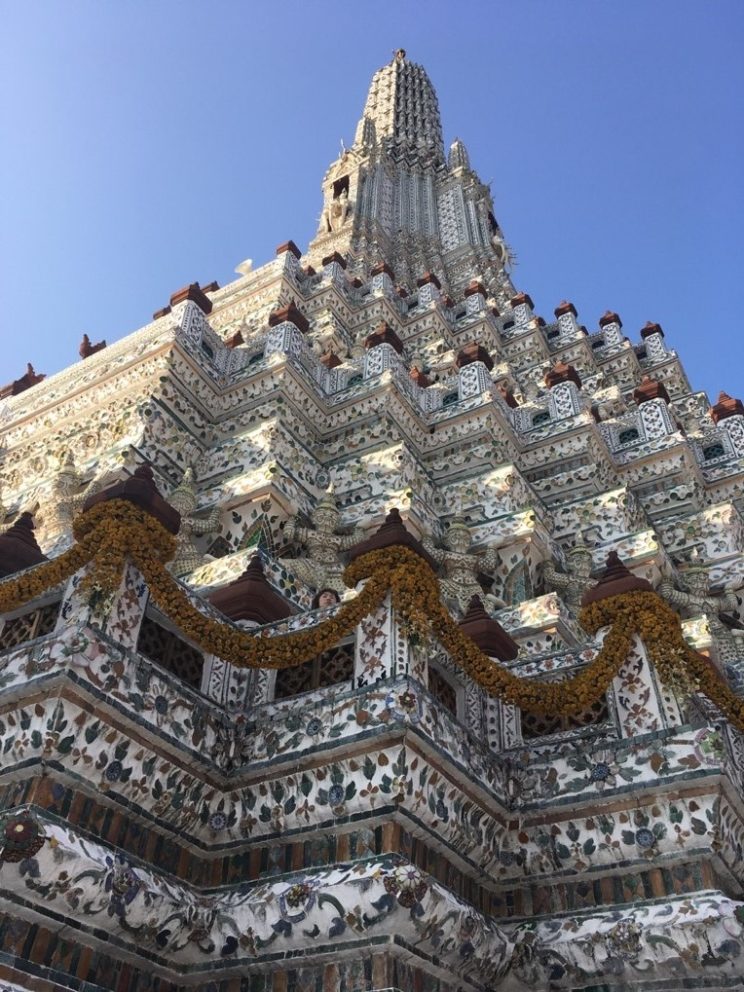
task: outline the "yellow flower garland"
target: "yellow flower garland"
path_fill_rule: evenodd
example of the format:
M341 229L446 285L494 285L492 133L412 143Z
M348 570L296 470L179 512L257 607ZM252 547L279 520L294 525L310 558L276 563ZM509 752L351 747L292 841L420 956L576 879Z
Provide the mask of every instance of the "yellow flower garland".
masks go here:
M285 668L297 666L330 649L380 606L389 591L393 606L410 629L425 639L433 635L469 676L491 693L529 713L567 716L578 714L600 699L630 654L636 634L642 641L663 682L687 691L703 691L738 729L744 731L744 701L734 694L709 661L690 648L683 639L678 615L653 592L636 591L600 600L582 610L580 622L592 635L605 626L610 628L595 660L575 676L561 682L522 678L482 652L453 619L441 601L437 577L425 561L407 547L396 546L363 554L346 569L343 580L350 588L366 580L359 594L342 605L333 617L311 628L275 636L259 635L209 617L196 608L164 566L175 552L176 539L153 517L126 500L101 502L74 521L75 546L55 560L0 583L0 614L14 610L93 562L84 582L108 593L115 591L128 556L139 569L157 606L197 645L238 667Z

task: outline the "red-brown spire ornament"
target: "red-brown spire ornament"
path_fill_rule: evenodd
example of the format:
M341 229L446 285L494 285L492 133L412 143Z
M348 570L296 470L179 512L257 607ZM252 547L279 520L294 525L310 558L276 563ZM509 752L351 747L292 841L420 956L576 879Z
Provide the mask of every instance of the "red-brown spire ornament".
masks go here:
M157 519L170 533L177 534L180 526L181 514L163 498L155 485L152 468L144 463L136 469L132 476L105 489L89 497L83 505L83 512L102 502L117 499L123 499L135 504Z
M633 395L635 402L639 405L650 400L661 399L668 403L670 402L670 397L663 383L653 379L649 376L645 374L639 386L634 390Z
M710 408L710 415L715 423L732 416L744 416L744 405L740 399L732 397L724 391L720 391L718 398L717 403Z
M586 606L603 599L633 591L648 591L653 592L653 588L648 581L633 574L624 564L618 556L617 552L613 550L607 556L605 568L596 585L589 589L582 597L581 605Z
M393 507L388 513L384 521L375 533L350 549L349 556L350 562L369 552L398 545L405 546L417 554L429 564L432 569L436 571L435 563L417 539L406 528L397 508Z
M571 381L580 389L582 384L578 373L574 367L559 360L546 374L544 380L547 386L551 388L561 383Z
M399 355L403 352L403 343L395 331L384 321L379 324L375 330L364 339L364 347L369 350L382 344L390 344Z
M47 560L46 556L42 553L33 533L34 527L32 513L24 512L4 534L0 535L0 577L4 577L15 573Z
M211 604L226 616L235 621L251 621L260 625L277 621L290 616L294 611L287 601L272 587L266 578L261 560L258 555L254 555L245 571L231 583L211 593L208 597Z
M485 610L480 597L474 595L469 602L468 609L463 618L459 621L459 625L463 632L468 635L485 654L503 661L512 660L517 657L519 648L516 643L497 621L490 617Z

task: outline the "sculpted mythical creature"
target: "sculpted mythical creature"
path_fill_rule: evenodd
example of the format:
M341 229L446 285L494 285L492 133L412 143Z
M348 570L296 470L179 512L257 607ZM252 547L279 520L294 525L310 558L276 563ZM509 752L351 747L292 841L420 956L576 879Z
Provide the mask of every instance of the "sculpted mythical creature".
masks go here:
M544 565L543 574L547 584L560 593L565 602L573 611L580 608L582 596L590 584L592 568L592 551L581 537L574 547L566 552L567 568L567 573L557 571L549 562Z
M464 614L467 610L471 599L475 596L479 596L487 611L493 612L506 606L503 600L493 594L484 592L478 580L478 573L492 573L497 566L498 558L495 550L491 549L478 552L471 551L472 537L470 529L462 519L457 517L451 523L444 539L445 548L437 548L430 539L424 539L422 543L426 551L444 569L444 576L438 579L443 599Z
M334 232L340 230L343 226L350 212L350 208L347 189L343 189L338 197L334 198L325 209L324 216L327 232Z
M669 578L663 578L657 592L674 607L688 611L690 616L705 615L711 633L719 650L720 659L725 665L740 659L744 651L744 643L732 633L732 629L742 630L742 625L733 615L740 605L739 598L732 592L723 592L719 594L711 594L709 590L710 580L707 568L697 563L697 556L693 555L693 566L686 570L681 579L684 590L675 589L673 581Z
M168 567L173 574L180 577L188 574L204 562L203 556L197 551L193 536L207 534L213 531L220 525L220 509L217 505L211 509L206 516L200 518L195 515L198 500L194 483L194 469L188 466L179 485L170 495L169 502L181 515L181 522L177 538L176 554Z
M314 590L334 590L340 597L349 592L342 580L344 565L340 558L341 553L362 540L364 534L358 530L349 535L336 534L341 515L335 502L332 484L311 514L312 527L301 526L297 516L290 517L285 528L285 535L288 540L295 540L307 549L307 554L303 557L282 560L283 564L304 583Z
M61 542L68 542L72 540L72 523L74 518L81 510L86 499L101 489L104 479L100 474L92 479L87 486L83 486L83 478L76 465L73 453L69 448L62 457L59 469L52 482L50 494L43 502L40 508L40 520L45 537L55 535L55 548Z

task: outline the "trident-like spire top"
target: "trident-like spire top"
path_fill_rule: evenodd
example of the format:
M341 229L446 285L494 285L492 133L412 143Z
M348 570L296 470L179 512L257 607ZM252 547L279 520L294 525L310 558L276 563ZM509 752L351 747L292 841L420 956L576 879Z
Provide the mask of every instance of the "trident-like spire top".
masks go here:
M441 123L436 94L427 74L421 66L409 61L404 49L398 49L391 62L377 71L373 77L361 119L357 128L355 145L368 144L372 141L384 144L389 154L395 158L417 158L439 164L444 163L444 154Z

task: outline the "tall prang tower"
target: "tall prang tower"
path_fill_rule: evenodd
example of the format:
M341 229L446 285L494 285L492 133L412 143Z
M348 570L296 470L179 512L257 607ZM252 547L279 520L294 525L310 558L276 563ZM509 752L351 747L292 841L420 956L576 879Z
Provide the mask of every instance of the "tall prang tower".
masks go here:
M399 49L391 62L374 75L352 148L344 149L322 180L324 201L319 228L306 256L313 266L335 250L348 258L351 273L363 275L382 260L391 266L402 282L413 285L426 271L437 272L445 292L459 296L471 280L477 277L497 300L504 303L515 294L506 270L510 257L494 214L490 193L472 169L464 143L457 138L445 156L437 97L424 68L408 60L405 50Z
M714 404L693 390L659 323L649 321L631 341L611 309L588 331L567 300L545 321L509 277L509 254L489 196L458 139L445 154L436 96L428 75L401 50L373 78L354 141L325 174L320 228L305 253L287 239L262 267L242 262L229 285L188 283L140 329L112 345L83 336L76 364L48 378L30 366L0 392L0 992L527 992L665 992L741 990L744 977L744 554L744 403L723 393Z

